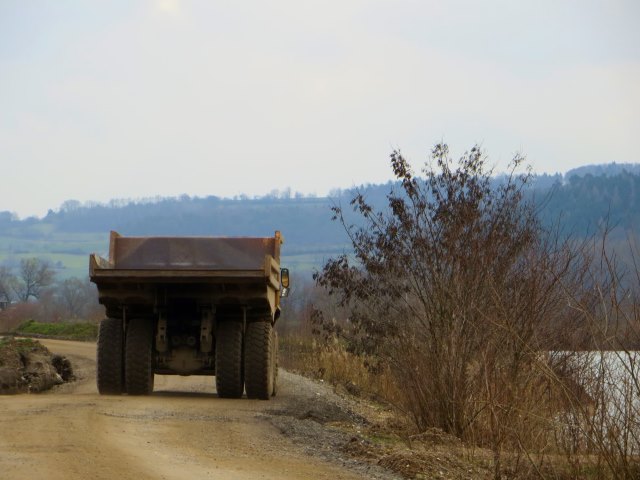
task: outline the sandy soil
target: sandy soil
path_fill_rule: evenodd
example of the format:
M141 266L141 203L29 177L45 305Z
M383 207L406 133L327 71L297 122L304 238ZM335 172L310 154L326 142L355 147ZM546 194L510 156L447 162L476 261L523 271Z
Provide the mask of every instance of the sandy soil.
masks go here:
M95 383L95 343L42 340L51 351L70 357L79 381L64 385L47 394L6 396L0 399L0 478L5 479L137 479L324 479L386 478L385 472L363 471L361 467L340 463L339 457L332 458L315 455L295 437L285 435L273 418L302 403L300 395L311 397L321 392L307 391L294 376L285 374L277 397L270 401L219 399L215 393L213 377L156 376L154 395L148 397L102 396L97 394Z

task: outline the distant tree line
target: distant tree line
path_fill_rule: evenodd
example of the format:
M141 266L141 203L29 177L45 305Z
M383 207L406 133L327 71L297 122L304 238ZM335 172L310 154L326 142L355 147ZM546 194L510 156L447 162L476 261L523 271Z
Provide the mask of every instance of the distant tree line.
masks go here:
M567 230L580 235L585 235L596 230L606 223L620 231L626 232L634 230L640 223L640 174L625 171L612 176L595 176L590 173L583 176L571 176L563 183L555 182L549 190L535 189L534 193L538 209L538 214L543 222L549 224L559 218Z
M9 212L0 212L0 236L25 239L42 239L53 233L102 233L115 230L127 235L187 235L268 236L277 228L285 234L288 249L303 249L309 246L345 244L339 225L330 221L330 206L346 207L355 194L362 195L370 205L381 210L388 208L387 196L399 185L396 181L384 184L368 185L342 190L334 190L329 197L307 197L287 190L256 198L242 196L232 199L215 197L191 197L187 195L167 198L160 197L136 201L114 200L107 204L89 203L83 204L74 200L67 201L57 211L51 210L42 218L18 219L16 215ZM606 218L620 233L634 230L640 219L640 166L628 164L614 164L583 167L562 174L533 176L526 192L535 203L538 216L543 224L548 225L560 218L566 232L582 236L597 230ZM342 209L355 222L361 221L351 208ZM491 178L494 188L498 188L505 178L499 176Z

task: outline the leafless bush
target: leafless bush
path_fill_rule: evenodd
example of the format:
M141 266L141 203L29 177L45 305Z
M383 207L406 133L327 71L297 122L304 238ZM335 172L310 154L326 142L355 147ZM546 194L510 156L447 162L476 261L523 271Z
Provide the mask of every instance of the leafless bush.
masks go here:
M39 308L37 304L33 303L17 303L19 304L12 305L4 310L0 311L0 332L4 333L8 333L13 331L27 320L36 318Z
M631 349L637 348L640 329L640 313L637 295L640 291L640 271L637 264L631 271L622 269L617 262L615 254L606 249L606 233L601 243L600 262L592 265L587 284L592 302L588 303L576 297L575 292L567 289L567 298L589 332L589 350L574 352L557 352L552 363L566 400L565 408L558 412L555 434L558 446L564 451L575 476L590 472L593 478L635 479L640 477L640 353ZM632 257L636 246L630 242L628 246Z
M0 299L3 303L4 310L0 310L0 331L11 331L27 320L35 320L40 322L77 321L98 321L104 317L104 309L98 302L97 289L88 279L69 278L50 283L40 283L36 286L27 279L21 279L12 274L10 269L0 267ZM26 293L20 297L11 291L29 291L28 300L24 300ZM3 290L3 280L5 285L11 285L15 288ZM32 285L27 289L26 284Z
M342 222L351 240L355 254L330 260L315 278L349 310L349 348L356 353L379 356L390 369L404 393L400 407L411 416L418 430L435 427L493 450L495 477L501 477L503 451L520 452L534 471L538 469L553 436L550 418L555 408L554 379L539 352L550 348L552 335L565 322L575 322L578 313L567 305L566 289L581 286L586 273L585 258L571 241L560 242L557 234L545 232L538 223L533 207L522 199L530 177L527 171L518 174L523 158L514 157L509 174L498 184L493 183L484 155L475 147L456 163L450 159L446 145L435 146L430 163L423 168L423 178L415 177L408 162L396 151L391 156L391 166L402 188L389 194L387 211L375 212L362 195L356 195L351 203L364 222L359 227L348 224L340 207L334 208L335 218Z

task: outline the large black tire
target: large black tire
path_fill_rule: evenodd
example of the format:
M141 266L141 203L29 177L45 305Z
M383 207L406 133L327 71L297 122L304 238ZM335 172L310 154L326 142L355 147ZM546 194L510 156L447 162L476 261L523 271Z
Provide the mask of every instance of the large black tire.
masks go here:
M273 369L273 379L272 396L276 396L277 392L278 373L279 365L278 359L279 353L279 346L278 335L274 328L273 331L273 353L272 357Z
M267 400L272 396L274 389L274 344L273 327L269 321L258 321L247 325L245 336L245 380L247 397L251 399L258 399Z
M241 398L244 389L243 366L243 323L236 321L224 320L217 323L215 357L216 373L216 389L219 397L224 398Z
M124 389L123 348L123 327L121 319L111 318L106 318L100 322L97 343L96 374L98 393L105 394L118 395L123 393Z
M125 349L125 384L127 393L131 395L148 395L152 393L154 384L153 361L153 339L154 327L151 321L144 319L134 319L129 322L126 334Z

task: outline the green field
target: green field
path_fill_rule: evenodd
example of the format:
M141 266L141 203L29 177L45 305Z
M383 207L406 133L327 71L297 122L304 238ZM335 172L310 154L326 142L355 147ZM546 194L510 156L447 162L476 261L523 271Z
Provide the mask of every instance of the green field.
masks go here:
M16 267L21 259L36 257L50 261L55 268L57 278L82 277L88 276L88 258L90 253L108 254L108 235L100 234L81 233L75 234L49 232L39 238L18 238L10 236L0 236L0 264Z
M97 253L102 256L108 256L108 250L109 234L77 233L73 234L48 232L40 238L25 239L8 236L0 236L0 264L17 267L21 259L35 257L47 260L55 267L57 279L63 279L74 277L85 278L88 274L88 261L90 253ZM320 270L325 261L332 256L342 253L345 247L341 245L297 246L284 243L282 250L281 264L297 274L310 277L314 270Z
M54 337L73 340L96 340L98 332L98 324L91 322L70 322L42 323L30 320L23 324L16 330L15 334L34 335L39 335L47 337Z

